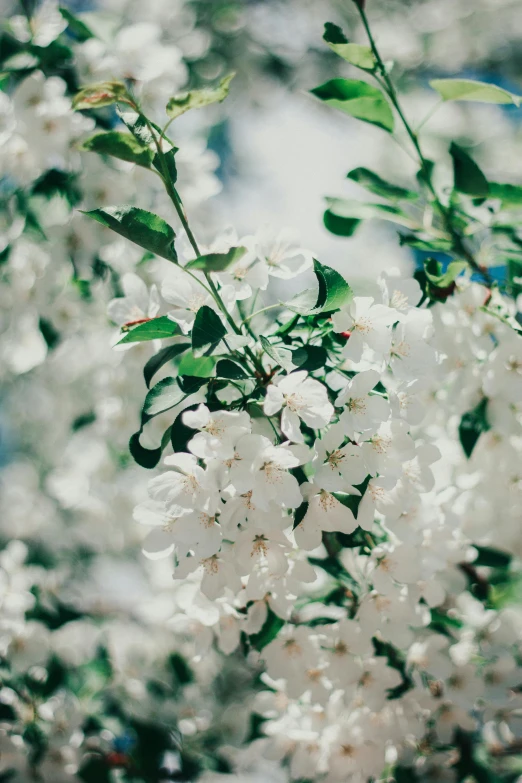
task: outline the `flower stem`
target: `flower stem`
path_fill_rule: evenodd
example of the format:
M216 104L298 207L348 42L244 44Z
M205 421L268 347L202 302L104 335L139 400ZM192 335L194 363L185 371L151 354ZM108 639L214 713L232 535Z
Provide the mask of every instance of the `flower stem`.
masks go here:
M430 163L424 156L419 140L418 135L413 129L406 117L403 110L396 90L378 50L363 4L355 3L359 13L369 41L376 63L377 69L380 75L380 81L396 111L414 147L418 157L424 181L432 195L445 227L452 240L453 250L456 255L465 259L472 269L482 276L487 283L491 285L491 279L489 274L476 260L473 254L466 245L458 230L454 226L451 209L447 207L441 202L432 180Z

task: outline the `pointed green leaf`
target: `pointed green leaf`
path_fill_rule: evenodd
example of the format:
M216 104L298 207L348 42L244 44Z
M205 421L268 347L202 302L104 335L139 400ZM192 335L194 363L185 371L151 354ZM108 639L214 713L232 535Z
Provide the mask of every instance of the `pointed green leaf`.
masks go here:
M488 181L478 166L468 154L459 146L452 141L450 148L450 153L453 160L454 182L454 186L457 191L471 196L484 198L488 196L489 190Z
M276 364L288 371L293 370L292 356L290 350L273 346L265 336L261 335L259 339L264 351Z
M145 365L143 371L144 377L147 387L150 387L150 383L154 375L167 363L188 349L190 344L187 342L183 342L168 346L162 349L149 359Z
M179 404L185 398L185 393L180 387L176 378L172 377L166 377L157 383L147 394L144 402L142 414L142 425L152 418L169 409Z
M512 554L492 547L489 547L474 545L474 547L477 551L477 556L473 563L474 566L485 566L493 568L508 568L512 560Z
M216 366L216 376L219 378L223 378L235 380L239 380L246 379L248 376L240 365L229 359L220 359Z
M81 42L91 39L96 37L90 28L77 16L72 13L67 8L60 6L58 10L62 16L68 23L68 30Z
M442 272L442 268L439 262L434 259L428 259L425 264L425 274L430 283L437 288L445 289L452 285L460 274L467 269L467 262L459 261L450 262L445 272Z
M413 230L419 225L414 221L401 209L397 206L389 204L373 203L366 203L351 199L334 198L328 197L325 199L328 206L328 212L330 216L352 220L377 219L386 220Z
M470 457L481 434L489 430L490 426L487 417L487 411L488 399L484 398L476 407L463 415L459 427L459 438L464 451L467 457Z
M111 105L120 100L125 100L127 97L127 90L123 82L115 81L108 81L88 85L79 91L74 97L72 101L72 108L76 110L81 110L96 109Z
M214 373L214 368L216 364L216 359L211 356L207 356L195 357L191 349L183 355L178 368L179 375L206 378L211 377Z
M325 348L321 346L306 345L298 348L292 351L292 361L299 369L311 372L318 369L325 367L327 359L327 352Z
M224 271L229 266L242 258L247 253L247 248L241 247L233 247L225 253L212 253L204 255L194 259L187 264L185 268L202 270L208 272L217 272Z
M137 325L132 327L119 342L118 344L124 344L136 342L140 342L173 337L174 335L179 334L179 328L176 323L171 320L166 316L153 318Z
M198 109L217 102L222 102L228 95L230 84L236 73L230 73L222 79L217 87L197 89L180 93L172 97L169 101L166 107L166 113L172 120L192 109Z
M430 86L440 94L443 100L448 101L454 100L463 101L471 101L498 104L511 104L520 105L521 97L513 94L506 90L495 85L473 80L463 79L437 79L430 82Z
M359 167L351 171L347 174L347 178L351 179L363 187L381 197L394 200L405 200L412 201L418 199L418 194L414 191L406 189L383 180L380 176L368 169L363 167Z
M503 206L512 207L522 206L522 185L505 184L490 182L489 185L489 194L490 198L501 199Z
M214 310L206 305L203 305L197 312L192 331L192 350L195 357L211 354L226 334L226 329L221 319Z
M149 469L156 467L160 460L163 451L169 443L171 434L171 426L164 432L160 447L153 449L143 447L140 442L140 437L142 433L142 429L132 435L129 442L129 451L136 462L142 467Z
M349 218L337 215L333 212L327 209L324 213L323 218L324 226L328 231L336 236L345 237L349 237L353 236L362 221L356 218Z
M267 617L260 631L256 634L250 635L249 640L250 644L259 652L277 637L278 633L285 624L284 620L274 613L270 607L268 606Z
M308 291L295 297L285 305L289 309L303 315L312 315L337 310L349 302L353 295L353 291L340 273L314 259L314 270L318 283L318 292Z
M161 217L147 211L136 207L125 205L123 206L112 206L85 212L83 213L105 226L149 251L171 261L177 261L177 256L174 247L175 232Z
M334 24L327 22L325 28L323 39L336 54L349 63L366 71L371 72L375 70L376 64L376 60L370 47L349 42L345 36L341 28Z
M363 121L376 125L390 132L394 130L394 118L389 104L381 91L377 88L362 81L337 78L329 81L312 90L312 94L327 104Z
M115 131L110 131L105 133L99 133L89 138L82 143L81 149L88 151L92 151L102 155L109 155L113 157L139 165L146 168L150 168L154 157L153 151L147 147L143 145L132 135Z

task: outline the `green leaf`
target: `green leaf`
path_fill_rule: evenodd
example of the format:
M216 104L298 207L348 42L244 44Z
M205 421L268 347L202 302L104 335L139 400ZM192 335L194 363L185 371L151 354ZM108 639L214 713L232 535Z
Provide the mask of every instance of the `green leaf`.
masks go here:
M171 431L171 426L164 432L160 447L153 449L143 447L140 442L140 437L142 429L132 435L129 441L129 451L136 462L142 467L149 469L153 469L160 461L162 453L170 441Z
M155 141L154 136L149 126L157 127L148 122L144 115L129 107L122 108L118 106L115 111L121 120L131 132L137 140L139 142L146 147L152 147Z
M146 168L150 168L154 157L153 151L147 147L143 145L132 135L115 131L110 131L105 133L99 133L89 138L82 143L81 149L88 151L92 151L102 155L108 155Z
M285 348L280 348L273 346L265 336L261 335L259 338L264 351L276 364L288 371L294 368L291 358L291 352Z
M178 375L178 381L179 385L183 392L188 395L193 394L199 390L203 386L208 382L208 378L204 378L196 376Z
M418 199L418 194L414 191L403 188L392 184L384 180L378 175L368 169L363 167L359 167L351 171L347 174L347 178L357 183L363 187L381 197L394 200L404 200L413 201Z
M394 130L394 118L389 104L380 90L362 81L337 78L329 81L311 90L312 94L330 106L336 108L353 117L378 126L390 132Z
M450 154L453 160L454 182L455 189L460 192L471 196L484 198L488 196L489 190L488 181L478 166L468 154L459 146L452 141L450 148Z
M79 91L74 97L72 101L72 108L75 110L83 110L96 109L111 105L121 100L127 99L128 94L124 83L119 81L106 81L88 85Z
M488 399L484 398L476 407L463 415L459 427L459 438L464 451L467 457L470 457L481 434L489 430L490 426L487 419L487 409Z
M168 338L180 333L179 328L176 323L171 320L166 316L153 318L130 329L124 337L120 340L118 344L122 344Z
M228 332L227 331L221 319L213 309L204 304L197 312L192 331L192 350L195 357L199 357L211 354Z
M292 351L292 361L299 369L311 372L325 366L327 359L327 350L321 346L306 345L298 348Z
M316 275L319 288L317 294L313 291L306 291L286 303L287 308L302 315L312 315L337 310L350 301L353 295L353 291L340 273L314 259L314 271Z
M236 73L230 73L222 79L217 87L197 89L180 93L172 97L168 102L166 108L167 114L172 120L192 109L198 109L217 102L221 102L228 96L230 84Z
M327 22L325 28L323 39L336 54L349 63L366 71L371 72L375 70L376 64L376 60L370 47L351 43L346 38L341 28L334 24Z
M358 221L366 219L380 219L392 222L410 229L418 228L418 224L406 215L399 206L388 204L360 202L358 200L327 197L326 201L328 205L328 213L334 217Z
M293 530L295 530L302 521L306 515L308 511L309 507L309 503L307 501L303 501L300 506L296 509L294 513Z
M91 39L96 37L89 27L77 16L71 13L67 8L60 6L58 10L62 16L68 23L68 30L81 42Z
M173 229L160 217L148 211L128 205L106 207L89 211L82 211L86 215L147 250L168 260L176 262L177 257L174 245L175 234Z
M204 378L208 378L212 376L214 372L214 368L216 364L216 360L213 356L204 357L206 356L198 357L195 356L191 350L185 353L182 358L178 368L179 375L184 375Z
M260 651L275 639L281 628L285 625L285 621L274 613L270 607L268 607L267 617L260 631L256 634L251 635L249 638L250 643L256 650Z
M167 410L179 404L187 394L181 388L176 378L172 377L166 377L158 382L147 394L144 402L142 414L142 425L154 417Z
M434 288L446 289L450 287L461 273L467 268L467 263L456 261L450 263L444 273L440 263L434 259L428 259L425 263L425 273L428 280Z
M149 359L145 365L143 371L145 382L148 388L150 387L150 383L154 375L167 363L188 349L190 344L187 342L183 342L168 346L162 349Z
M355 232L361 223L361 219L340 216L329 210L325 210L323 217L323 221L325 226L328 231L336 236L347 237L351 237Z
M429 235L417 234L399 234L399 242L401 246L405 245L427 252L442 252L449 253L452 249L453 245L450 239L445 239L430 237Z
M246 379L248 376L240 365L229 359L222 359L217 362L216 369L216 377L236 380Z
M456 100L465 101L471 101L498 104L514 104L519 107L521 97L513 94L508 91L494 85L478 81L463 79L437 79L430 82L430 86L439 93L443 100L448 101Z
M204 255L189 261L185 268L201 270L208 272L217 272L224 271L229 266L242 258L247 252L247 248L243 247L233 247L225 253L212 253Z
M485 566L495 568L508 568L512 560L512 555L507 552L493 548L474 545L474 547L477 551L477 556L473 563L476 566Z
M517 207L522 206L522 186L518 185L489 182L489 197L501 200L504 207Z

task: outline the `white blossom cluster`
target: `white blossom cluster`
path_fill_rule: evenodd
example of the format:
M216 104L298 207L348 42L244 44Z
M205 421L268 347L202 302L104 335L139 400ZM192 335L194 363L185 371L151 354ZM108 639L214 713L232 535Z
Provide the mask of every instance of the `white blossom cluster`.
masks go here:
M455 779L455 731L468 732L500 756L520 744L520 651L522 616L511 593L518 585L522 362L515 308L495 291L461 277L447 301L428 307L418 283L384 271L373 297L354 295L332 314L300 326L295 344L285 338L285 319L252 314L302 272L310 274L312 256L290 232L222 233L203 253L225 253L237 245L247 250L237 262L211 276L230 318L251 325L237 336L197 271L188 276L181 266L195 259L178 235L179 267L145 257L142 251L70 211L126 202L167 214L168 201L152 177L137 167L114 160L108 165L79 147L95 127L93 119L72 111L68 80L36 68L28 75L14 63L12 89L0 92L0 175L8 197L0 229L3 417L0 579L0 773L62 782L133 773L142 723L167 733L159 764L169 775L191 779L212 759L203 779L262 780L362 781L385 778L398 765L413 767L420 779ZM196 27L193 3L125 4L126 22L71 44L79 82L126 78L154 111L186 84L190 67L210 49L209 35ZM185 375L202 378L183 400L147 424L143 442L156 447L165 423L176 420L187 436L184 448L169 455L146 489L142 470L128 458L127 441L137 422L145 388L137 382L142 365L168 345L188 345L200 308L209 307L229 331L211 361L253 353L262 366L211 391L215 373L187 361ZM194 122L176 157L181 191L199 230L202 202L218 191L217 158L205 148L204 129ZM45 1L31 21L15 14L8 27L16 39L45 49L61 38L68 24L55 3ZM126 331L163 315L180 329L171 342L134 343L128 352L110 348ZM459 424L470 411L483 430L467 460L459 442ZM303 369L295 346L320 347L327 338L329 364ZM510 577L498 582L487 553L496 553ZM45 178L50 170L66 175L67 185L53 188ZM183 355L168 370L183 376ZM187 758L198 760L198 772L183 768ZM263 391L251 404L242 403L259 386ZM180 40L165 36L166 23Z

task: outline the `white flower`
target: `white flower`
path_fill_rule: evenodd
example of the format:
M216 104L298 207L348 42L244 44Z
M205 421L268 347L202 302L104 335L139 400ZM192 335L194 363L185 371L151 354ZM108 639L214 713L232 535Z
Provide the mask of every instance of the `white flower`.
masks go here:
M331 493L311 483L305 483L301 485L301 493L308 501L308 508L304 517L294 529L294 534L297 545L306 551L310 551L318 547L321 543L323 531L330 532L341 532L349 535L357 528L358 524L350 508L346 506Z
M395 376L402 379L409 380L413 378L423 378L434 371L437 365L437 356L435 350L428 343L426 338L432 324L431 314L428 310L412 309L408 313L398 325L394 331L390 351L390 365Z
M234 487L241 494L251 491L251 502L261 510L269 510L271 501L286 508L296 508L301 504L302 498L297 479L288 471L306 461L307 448L285 444L274 446L266 437L259 435L246 435L237 442L236 451L241 461L234 474Z
M185 453L177 453L165 458L164 463L175 469L162 474L151 480L148 485L149 493L153 500L165 502L169 512L177 517L194 510L203 511L207 513L213 513L217 507L218 501L217 489L210 473L199 466L195 457Z
M312 253L297 244L294 233L288 229L283 229L274 237L268 229L262 229L256 236L247 238L244 243L253 248L259 258L267 264L269 275L286 280L290 279L310 268L313 263Z
M344 407L341 420L347 436L353 439L355 432L362 433L375 432L381 422L386 421L389 416L390 408L388 401L379 394L370 394L380 380L380 374L374 370L368 370L357 374L339 394L335 403L336 407Z
M384 544L373 549L370 561L374 565L369 577L375 588L383 595L389 594L393 587L393 582L404 583L415 583L421 577L421 563L416 555L416 549L405 544L396 546L389 544Z
M186 411L182 416L184 424L190 428L201 430L188 442L188 447L195 456L206 460L216 458L223 460L231 460L234 456L234 446L238 439L250 431L250 416L245 412L216 411L211 413L206 405L202 404L194 411Z
M354 486L360 484L366 477L368 472L361 448L349 442L343 445L346 439L342 422L331 426L321 439L315 441L315 455L312 463L315 468L314 481L320 487L331 492L336 491L347 492L353 494L360 494Z
M395 310L384 305L374 303L374 299L370 297L354 297L346 308L333 314L332 319L335 332L350 333L344 351L344 356L358 363L362 357L364 349L368 348L375 352L378 358L382 358L388 352L391 340L391 326L397 319L397 314Z
M108 307L108 314L112 321L119 326L136 324L156 316L160 307L157 289L155 285L151 286L150 294L143 279L132 273L126 273L122 279L122 285L125 296L116 298L110 301Z
M240 533L235 543L234 554L238 572L244 575L251 573L256 568L261 568L276 576L282 576L288 569L289 563L286 555L290 550L290 543L282 532L275 530L267 531L263 529L252 527Z
M379 474L394 475L399 475L406 461L413 459L415 452L415 444L408 432L408 425L405 421L392 419L381 424L376 433L360 447L368 472L374 476Z
M314 429L321 429L328 424L334 412L333 406L328 400L326 387L318 381L310 378L306 371L298 371L279 378L267 387L267 393L264 403L264 411L267 416L274 416L282 407L281 430L293 442L302 443L304 439L300 429L299 419L303 420L308 426Z
M10 27L18 39L24 42L30 42L35 46L46 48L66 29L68 23L64 16L59 12L58 3L54 0L44 0L43 3L36 7L34 13L31 15L30 24L25 16L12 16L10 19Z
M422 291L418 281L413 278L401 278L396 274L389 274L384 270L379 277L378 281L381 288L383 299L383 304L397 311L397 320L401 320L411 308L416 306L422 297Z
M223 552L201 559L195 557L185 557L174 570L174 580L184 580L190 573L197 572L201 577L201 592L212 601L222 595L227 589L235 591L239 590L241 586L240 578L228 557L228 552Z
M194 511L175 516L169 512L165 503L149 501L137 506L134 511L134 518L139 522L149 526L153 526L153 530L148 534L142 545L142 552L151 559L158 559L170 555L175 549L179 557L185 557L190 550L198 558L207 558L219 551L222 539L222 530L215 517L201 511Z
M391 509L398 517L401 512L401 505L397 508L393 498L389 492L395 485L395 480L385 476L381 477L371 478L368 484L365 492L359 504L357 514L357 522L359 526L368 531L372 529L375 518L375 512L379 511L384 514L389 513Z
M191 330L198 310L204 305L215 308L215 302L211 294L206 292L204 288L182 271L177 270L171 272L169 276L163 281L161 291L162 297L169 303L176 306L167 313L168 317L180 326L184 334L188 334Z
M236 300L241 300L246 299L252 296L254 292L267 290L268 282L268 269L265 262L258 259L252 251L248 251L245 255L216 276L221 286L227 286L233 289Z

